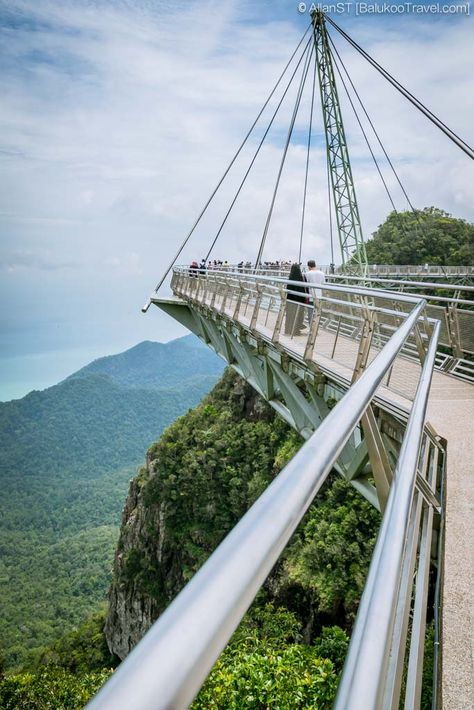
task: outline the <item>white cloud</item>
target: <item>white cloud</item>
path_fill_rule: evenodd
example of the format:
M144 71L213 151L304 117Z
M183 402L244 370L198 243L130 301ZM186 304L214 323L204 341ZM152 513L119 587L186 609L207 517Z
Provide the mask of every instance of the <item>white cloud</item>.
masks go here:
M3 160L0 211L3 263L17 264L3 288L12 305L2 324L8 335L16 324L44 323L44 339L31 339L30 350L54 347L59 322L66 336L96 345L101 338L114 348L127 332L132 343L142 337L161 337L156 328L172 328L163 318L140 319L138 309L193 222L303 32L305 20L297 14L294 3L202 2L47 0L0 0L3 92L0 114L0 149ZM353 36L444 120L469 141L474 95L469 89L473 73L472 20L447 21L441 26L411 17L411 24L346 20ZM471 162L421 117L352 52L338 43L355 81L416 206L435 204L466 218L474 219ZM253 258L260 238L281 153L281 141L290 112L290 100L270 143L259 157L254 175L223 232L215 255L230 259ZM291 148L268 239L267 257L293 257L297 249L305 160L304 145ZM346 106L347 128L364 225L368 234L383 220L390 207ZM322 261L329 261L325 165L321 144L321 121L317 104L315 149L311 168L306 245ZM183 256L184 260L203 256L239 181L237 169ZM310 111L306 99L297 126L302 131ZM237 163L241 175L252 153L249 148ZM45 264L69 264L68 269L52 269L45 280ZM41 292L41 302L31 306L31 294ZM90 313L99 325L89 328Z

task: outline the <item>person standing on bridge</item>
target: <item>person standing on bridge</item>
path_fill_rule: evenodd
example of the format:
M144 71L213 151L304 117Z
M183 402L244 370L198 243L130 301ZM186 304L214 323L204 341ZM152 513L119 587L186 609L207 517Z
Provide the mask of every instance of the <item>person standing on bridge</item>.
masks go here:
M296 336L301 335L304 327L303 323L305 306L308 296L308 289L305 285L305 278L298 263L294 263L291 267L289 277L289 282L301 282L301 285L288 283L286 287L287 297L285 324L285 335Z
M305 274L306 281L311 284L321 285L325 283L325 276L324 271L317 269L315 260L308 260L307 265L308 269ZM310 288L309 291L309 302L312 307L310 311L308 311L308 319L310 325L311 323L314 312L314 308L318 300L321 299L322 293L322 289Z
M325 273L321 270L317 269L315 260L309 260L307 263L308 269L305 274L306 280L309 283L314 284L321 285L325 283ZM310 289L310 303L315 304L316 300L321 298L322 293L321 289L314 289Z
M308 260L307 265L307 269L304 274L306 281L311 284L320 285L325 284L325 275L323 271L317 268L315 260ZM322 289L309 288L309 297L307 303L310 305L306 312L307 316L308 325L311 325L314 313L314 309L318 301L322 296Z

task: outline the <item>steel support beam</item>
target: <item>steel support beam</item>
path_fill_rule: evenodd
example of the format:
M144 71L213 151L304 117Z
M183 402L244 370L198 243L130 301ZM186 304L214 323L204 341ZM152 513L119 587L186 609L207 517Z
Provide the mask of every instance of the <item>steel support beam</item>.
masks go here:
M269 404L282 418L304 438L308 439L330 412L326 399L330 396L332 384L323 376L314 372L314 367L304 366L300 378L291 372L289 356L275 346L260 341L257 334L252 334L235 325L230 318L205 306L199 306L174 299L155 299L153 303L182 323L208 345L242 376ZM375 507L380 510L380 503L383 499L370 480L366 470L370 452L366 439L359 436L357 442L352 434L335 463L335 470L348 481ZM376 483L380 477L374 472Z

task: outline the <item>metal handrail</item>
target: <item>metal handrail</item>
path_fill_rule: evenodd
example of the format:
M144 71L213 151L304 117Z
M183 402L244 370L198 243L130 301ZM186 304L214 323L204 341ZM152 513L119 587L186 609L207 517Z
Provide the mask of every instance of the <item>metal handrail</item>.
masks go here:
M314 433L250 509L121 665L88 706L89 710L127 710L132 707L138 710L161 710L187 707L196 694L310 505L348 439L372 400L376 391L423 313L425 301L421 299L359 379L355 382ZM427 370L432 367L436 342L425 361L424 374L417 391L417 404L402 449L404 462L408 460L411 469L417 450L414 441L423 422L429 385ZM389 511L391 521L398 511L400 484L397 483ZM378 558L388 550L378 546ZM378 583L386 586L386 580L381 578ZM400 528L400 540L404 537Z
M474 292L474 286L472 286L461 284L450 284L433 282L406 280L399 279L395 280L384 277L380 277L374 276L372 280L377 283L403 285L428 289L434 289L471 292ZM340 279L346 281L367 281L367 278L353 275L335 274L329 274L328 277L332 280L336 280Z
M469 359L474 352L474 301L464 299L412 292L408 293L360 285L357 279L354 284L340 283L331 281L320 284L305 282L305 287L311 292L316 292L322 301L329 300L339 293L350 295L352 299L351 308L357 308L356 297L362 297L369 308L390 315L380 301L398 303L400 308L399 318L406 309L405 304L412 304L418 302L420 298L425 298L428 303L426 318L441 319L442 327L439 345L450 349L452 356L448 366L442 368L445 372L470 382L474 377L474 363ZM293 285L301 286L301 282L290 281L283 276L236 272L229 266L223 270L213 269L209 272L193 274L197 281L212 283L218 280L226 290L238 283L244 285L262 286L267 292L271 289L275 290L284 286L286 290ZM174 269L175 276L190 276L189 267L179 266ZM466 366L466 373L460 368Z
M415 287L468 292L474 292L474 286L463 284L443 283L437 282L419 281L403 279L392 279L385 275L378 277L376 273L370 272L371 280L378 283L387 284L405 285ZM254 276L266 276L287 279L289 274L290 268L270 267L258 269L242 267L232 264L225 267L213 267L204 271L207 274L220 273L229 275L233 273ZM367 282L367 277L359 276L352 274L336 272L335 273L325 272L326 279L337 281L338 280L361 282ZM189 270L189 266L183 265L176 265L173 269L178 269ZM474 267L470 267L473 275L474 275ZM321 267L321 269L326 269L329 267ZM201 273L198 268L198 273Z
M444 278L451 275L460 276L470 276L474 275L474 265L456 266L440 266L428 265L427 269L422 265L378 265L368 264L368 274L375 276L379 273L386 275L407 275L412 274L417 275L428 274L438 276ZM236 264L218 265L222 268L229 269L238 269L243 272L255 273L272 272L279 272L287 274L289 272L292 262L281 262L277 264L266 263L257 268L244 265L240 267ZM334 275L344 277L348 275L338 267L333 270L332 265L322 264L317 267L326 273L326 275ZM210 270L217 268L211 265Z
M416 477L418 459L422 438L429 392L435 360L439 328L436 324L423 367L394 475L386 507L354 628L335 704L336 710L364 710L382 707L385 672L388 662L406 537Z
M397 298L394 300L394 293L384 290L365 287L355 287L348 285L337 285L326 282L323 284L316 284L308 282L294 281L284 277L279 277L256 274L243 274L233 271L225 271L213 270L204 274L197 274L195 278L204 277L211 279L217 277L222 277L228 283L230 279L240 282L257 283L266 283L269 285L279 284L287 286L293 285L298 286L302 285L313 290L323 290L347 293L352 295L356 295L379 298L392 301L397 300L401 302L415 304L420 302L424 297L420 295L410 295L401 293L397 293ZM189 274L189 267L175 267L174 272Z
M428 273L442 276L451 274L470 275L474 274L474 265L445 266L428 264L426 268L424 265L377 265L369 264L369 273L378 273L376 272L387 273L405 274L416 273Z
M392 288L379 288L358 286L357 282L367 282L367 278L340 274L329 274L324 284L314 284L305 281L305 286L318 289L324 288L329 290L333 288L343 290L344 285L348 292L358 292L363 288L375 297L393 298L393 294L397 293L397 300L403 300L403 296L414 298L426 297L433 301L438 301L443 304L448 302L463 305L473 306L473 301L452 297L446 297L429 294L422 294L402 293ZM299 282L290 282L287 275L280 272L270 275L265 270L248 272L235 270L235 266L224 269L214 269L203 272L197 272L196 276L210 278L217 276L228 278L242 279L246 278L250 280L284 283L301 283ZM474 286L465 286L457 284L440 284L429 282L397 281L396 284L408 285L423 288L437 288L447 290L453 290L461 292L474 292ZM173 270L177 273L189 273L189 266L176 266ZM334 283L339 279L346 281L356 281L355 285ZM378 278L374 279L377 283L386 282L393 285L393 280Z

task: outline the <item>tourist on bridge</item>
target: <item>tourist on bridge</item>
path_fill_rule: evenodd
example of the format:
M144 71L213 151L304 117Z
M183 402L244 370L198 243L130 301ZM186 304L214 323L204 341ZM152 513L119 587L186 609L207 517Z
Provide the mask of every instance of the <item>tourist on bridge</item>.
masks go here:
M315 260L308 260L307 264L308 270L304 273L307 282L313 284L321 285L325 283L325 275L323 271L318 269L317 268ZM309 288L309 301L310 307L307 311L308 324L311 324L314 313L314 308L318 300L321 299L322 293L322 289Z
M308 296L308 288L304 285L306 282L298 262L291 265L289 277L289 282L294 281L301 282L301 286L297 284L287 284L286 288L287 294L287 300L285 324L285 335L297 336L302 334L304 326L303 322L305 309Z
M309 260L307 263L308 269L305 274L306 282L313 284L321 285L325 283L325 273L321 270L317 269L315 260ZM317 300L321 298L322 294L321 289L309 288L310 298L310 302L314 305Z

